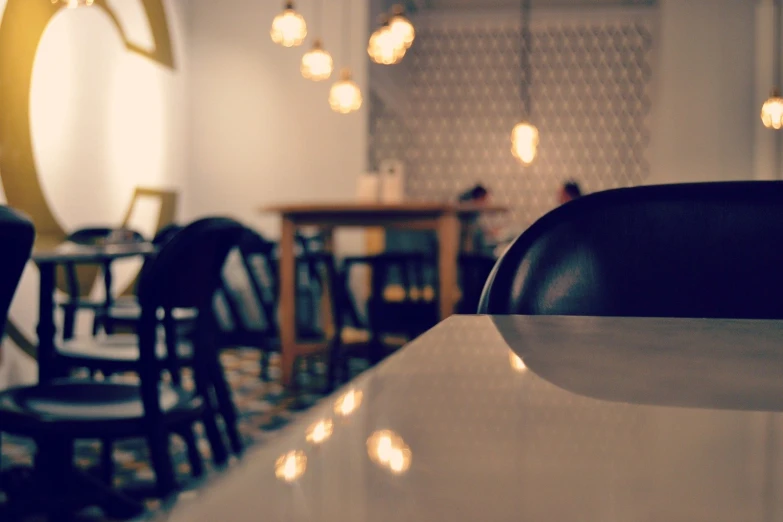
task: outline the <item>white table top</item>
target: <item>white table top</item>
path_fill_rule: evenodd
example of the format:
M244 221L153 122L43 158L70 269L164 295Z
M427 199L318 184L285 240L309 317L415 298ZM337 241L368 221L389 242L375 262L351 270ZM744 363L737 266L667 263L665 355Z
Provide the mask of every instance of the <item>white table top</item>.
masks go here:
M250 451L236 467L173 508L169 522L317 521L321 522L430 521L748 522L783 520L783 416L777 412L783 405L783 323L767 321L686 320L537 317L478 317L454 316L316 406L267 443ZM376 430L393 430L411 453L410 469L399 475L369 457L368 440ZM298 449L307 458L305 471L295 482L287 483L274 476L278 457ZM307 428L323 418L333 421L332 436L317 448L306 441ZM335 415L334 401L348 389L361 393L361 404L346 417ZM518 362L504 336L522 356L528 368L519 372L512 363Z

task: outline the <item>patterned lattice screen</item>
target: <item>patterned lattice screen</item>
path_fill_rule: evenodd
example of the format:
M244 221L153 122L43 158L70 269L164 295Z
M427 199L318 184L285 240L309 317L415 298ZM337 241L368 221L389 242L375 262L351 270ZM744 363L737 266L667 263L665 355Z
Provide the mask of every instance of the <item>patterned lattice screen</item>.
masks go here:
M451 200L459 192L479 181L490 188L496 201L513 207L511 219L515 228L524 228L555 205L557 189L564 179L575 178L587 192L642 183L649 174L648 148L649 144L652 30L643 20L591 23L536 23L532 29L532 119L542 134L538 159L532 167L522 168L510 154L510 131L521 116L519 31L511 23L499 28L483 23L420 27L414 47L409 51L405 111L394 111L375 96L371 100L371 161L376 163L386 158L400 158L406 163L408 196L418 200Z

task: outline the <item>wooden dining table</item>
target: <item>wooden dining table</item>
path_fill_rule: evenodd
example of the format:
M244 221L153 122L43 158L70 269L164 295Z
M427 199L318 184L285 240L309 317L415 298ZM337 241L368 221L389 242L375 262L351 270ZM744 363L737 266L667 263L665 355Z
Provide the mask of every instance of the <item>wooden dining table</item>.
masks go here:
M461 227L469 227L478 215L503 213L509 210L504 206L486 204L416 203L412 202L393 204L369 203L331 203L311 204L307 203L280 205L260 208L262 213L275 213L281 216L280 253L280 297L279 306L281 349L282 381L285 387L292 383L293 369L297 357L322 351L326 345L322 342L299 342L296 338L295 256L294 251L296 230L302 227L315 227L323 233L325 249L333 250L333 231L337 228L373 228L435 231L438 247L437 253L440 318L444 319L452 314L456 303L457 277L457 260Z

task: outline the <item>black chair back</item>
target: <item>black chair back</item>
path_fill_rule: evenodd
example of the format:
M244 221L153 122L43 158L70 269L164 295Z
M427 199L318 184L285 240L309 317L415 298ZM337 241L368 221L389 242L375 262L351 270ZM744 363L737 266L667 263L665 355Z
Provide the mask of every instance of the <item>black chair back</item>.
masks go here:
M267 339L278 338L278 328L276 316L276 309L279 289L279 285L276 260L274 258L275 244L267 240L255 231L248 229L243 236L239 245L239 250L243 265L247 273L251 288L258 303L262 321L262 332Z
M30 257L35 236L35 231L31 221L17 211L6 206L0 206L0 259L0 342L2 339L9 308L25 266Z
M154 258L143 267L138 286L138 299L142 310L138 328L140 356L140 373L146 415L160 414L157 398L161 367L156 362L155 350L157 339L158 309L193 308L199 310L192 337L193 349L193 367L195 380L207 385L214 380L216 371L222 372L218 357L216 338L216 323L212 307L214 294L220 287L223 265L230 251L237 246L246 229L240 223L228 218L205 218L188 225L163 246Z
M783 319L783 182L723 182L712 183L650 186L613 190L586 196L555 209L535 223L512 244L496 265L483 293L480 313L498 314L761 319Z
M183 226L173 223L164 226L158 230L152 240L152 244L159 248L170 241L175 235L183 229Z

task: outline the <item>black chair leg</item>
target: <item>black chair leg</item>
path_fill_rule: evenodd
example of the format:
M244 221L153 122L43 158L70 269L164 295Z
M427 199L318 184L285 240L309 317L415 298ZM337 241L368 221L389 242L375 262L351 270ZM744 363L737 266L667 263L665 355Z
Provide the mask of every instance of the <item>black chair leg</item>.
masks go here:
M203 463L199 449L197 444L197 440L193 426L188 426L182 430L180 434L186 445L187 453L190 466L191 474L194 477L199 477L203 475L204 471Z
M74 449L72 440L50 437L45 439L36 441L38 446L35 463L34 482L27 490L28 500L35 500L31 511L34 513L43 511L50 522L61 522L70 521L75 513L88 506L100 506L110 518L127 519L140 515L143 510L142 505L100 482L88 474L74 467L73 462Z
M109 486L113 486L115 468L113 454L114 447L112 439L104 439L101 443L101 477L104 483Z
M209 390L203 389L203 380L196 376L195 378L199 393L204 399L204 411L202 421L206 435L210 445L213 461L217 467L225 465L228 459L228 453L222 438L222 435L216 421L216 413L211 399L212 395Z
M178 348L180 338L176 322L171 315L172 311L168 310L164 318L163 322L165 334L166 354L166 366L174 385L178 387L181 385L181 378Z
M93 319L92 328L92 333L93 337L97 336L100 330L102 323L102 322L97 311L96 311Z
M157 491L161 498L165 498L176 489L176 478L170 452L168 435L163 429L153 428L147 437L150 454L151 462L156 478Z
M238 418L236 410L227 381L220 365L216 363L213 368L212 382L214 387L219 412L224 421L225 427L233 452L238 456L243 450L243 444L238 429Z
M72 339L74 335L76 315L76 308L71 306L64 306L63 329L63 339L68 340Z
M327 371L326 393L331 393L337 386L338 375L337 374L338 367L342 367L344 360L348 360L341 355L342 344L338 334L336 335L330 347Z
M270 365L269 360L269 354L266 349L262 348L260 352L260 379L264 382L269 382L270 380L269 369Z

